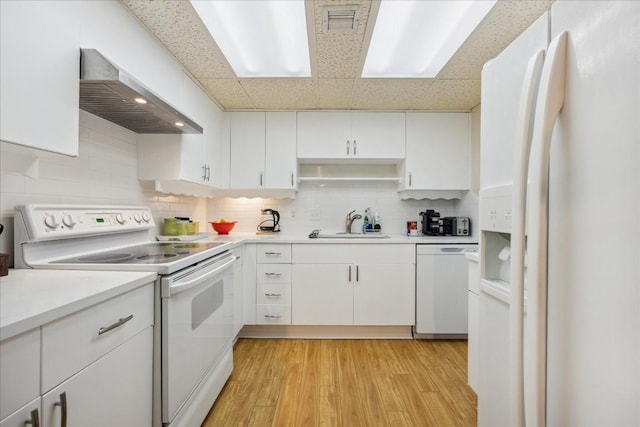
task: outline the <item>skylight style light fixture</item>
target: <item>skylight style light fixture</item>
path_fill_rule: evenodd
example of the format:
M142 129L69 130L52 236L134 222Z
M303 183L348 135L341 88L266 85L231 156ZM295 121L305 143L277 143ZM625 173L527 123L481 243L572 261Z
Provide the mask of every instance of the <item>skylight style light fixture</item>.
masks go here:
M192 5L213 37L238 77L310 77L311 73L304 1L274 0L249 1L245 0L191 0Z
M380 7L363 69L362 78L432 78L437 75L495 4L496 0L455 1L393 0L381 0Z

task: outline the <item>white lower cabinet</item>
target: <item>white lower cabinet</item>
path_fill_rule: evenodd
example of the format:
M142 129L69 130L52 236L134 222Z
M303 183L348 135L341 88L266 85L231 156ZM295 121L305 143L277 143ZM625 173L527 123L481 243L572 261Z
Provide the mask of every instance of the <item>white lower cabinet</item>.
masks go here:
M353 270L353 266L349 264L293 264L292 269L292 324L297 325L353 325L353 288L349 279L349 269Z
M117 426L151 426L152 406L152 366L151 361L153 333L151 327L147 327L145 330L45 394L42 398L42 426L49 427L65 425L69 427L78 426L106 427Z
M29 425L33 426L37 426L40 421L41 407L41 398L38 397L12 414L0 421L0 427L24 427ZM7 396L8 395L4 395L3 398Z
M366 325L389 326L413 325L415 321L415 266L414 245L396 244L331 244L313 245L301 244L292 246L292 325Z
M34 329L0 342L0 421L40 395L40 354L41 350L40 339L40 329Z
M256 324L291 324L291 244L257 244L256 288Z
M126 293L3 341L0 344L0 372L2 376L0 402L0 427L13 427L29 425L53 426L150 426L152 422L153 282Z

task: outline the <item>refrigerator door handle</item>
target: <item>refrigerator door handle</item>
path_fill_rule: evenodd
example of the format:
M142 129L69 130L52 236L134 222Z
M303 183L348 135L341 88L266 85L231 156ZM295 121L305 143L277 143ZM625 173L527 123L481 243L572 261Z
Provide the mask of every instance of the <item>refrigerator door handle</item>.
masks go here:
M541 72L544 61L544 50L539 50L529 61L524 77L520 100L514 163L512 218L510 276L511 280L510 303L510 356L511 420L510 425L517 427L525 427L524 408L524 386L523 333L524 298L524 267L525 245L525 218L527 181L534 113Z
M542 71L535 113L530 162L530 193L527 217L529 221L527 277L528 289L527 314L527 347L525 347L527 364L525 383L525 414L527 426L544 426L546 422L546 328L547 298L548 203L550 147L554 124L564 103L567 33L563 32L551 41Z

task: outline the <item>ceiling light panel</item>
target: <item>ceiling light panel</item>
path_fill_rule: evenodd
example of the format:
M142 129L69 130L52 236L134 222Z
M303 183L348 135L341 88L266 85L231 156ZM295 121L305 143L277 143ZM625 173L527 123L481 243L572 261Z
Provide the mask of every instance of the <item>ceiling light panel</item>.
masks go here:
M311 73L305 11L305 2L301 0L263 0L259 1L247 0L191 0L192 5L213 37L238 77L310 77Z
M455 1L391 0L382 0L361 77L378 78L402 77L407 78L434 78L446 64L495 4L496 0Z

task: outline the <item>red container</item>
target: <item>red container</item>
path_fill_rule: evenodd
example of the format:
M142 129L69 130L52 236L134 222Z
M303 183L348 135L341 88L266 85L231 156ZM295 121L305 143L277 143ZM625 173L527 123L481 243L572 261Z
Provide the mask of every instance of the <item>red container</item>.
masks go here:
M229 233L234 227L237 222L238 221L231 221L227 222L210 222L210 223L215 231L219 234L229 234Z

